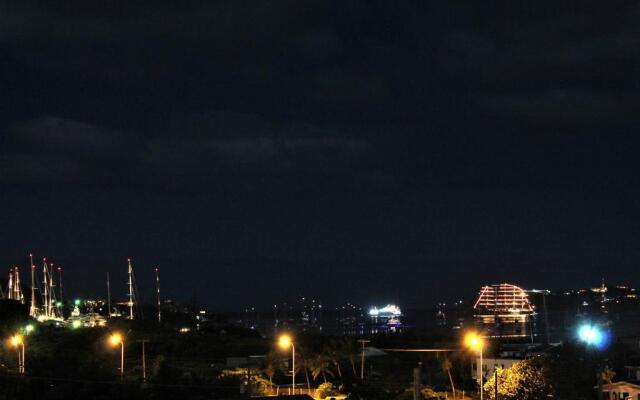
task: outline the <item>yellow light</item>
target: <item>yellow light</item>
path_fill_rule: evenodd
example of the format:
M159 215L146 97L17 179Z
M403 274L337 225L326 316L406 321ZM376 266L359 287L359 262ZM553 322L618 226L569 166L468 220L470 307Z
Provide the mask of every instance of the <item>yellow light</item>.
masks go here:
M279 337L278 345L283 349L288 349L292 344L292 340L290 336L288 335L283 335Z
M482 349L484 345L484 341L483 340L478 334L474 332L469 332L465 337L465 344L470 348L476 350Z
M10 338L10 343L13 347L17 347L23 344L23 339L22 335L16 334Z
M121 334L119 333L113 333L109 338L109 342L112 346L116 346L122 344L123 342L123 338Z

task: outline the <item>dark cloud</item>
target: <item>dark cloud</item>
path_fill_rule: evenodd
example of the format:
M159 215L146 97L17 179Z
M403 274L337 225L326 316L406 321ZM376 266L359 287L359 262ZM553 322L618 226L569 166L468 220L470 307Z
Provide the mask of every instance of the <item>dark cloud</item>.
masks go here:
M127 157L135 157L135 142L120 132L84 122L50 116L46 116L32 120L17 122L8 127L4 142L5 146L0 152L1 167L0 178L8 182L64 182L102 180L104 176L120 168L114 165L127 164Z
M133 145L133 141L118 131L87 123L58 117L47 116L33 120L18 122L9 128L10 139L25 149L38 150L52 154L67 154L78 158L87 159L122 158L126 156Z
M171 170L175 167L179 170L187 164L194 168L200 168L204 165L211 165L222 164L242 169L243 167L268 171L281 171L320 168L330 168L341 159L351 159L356 160L369 152L371 148L366 142L352 138L336 137L305 137L283 138L264 136L210 140L201 140L195 141L181 140L173 142L165 139L160 139L150 143L145 158L149 163Z
M343 135L338 132L303 124L290 124L282 126L268 122L254 115L219 111L198 115L182 115L173 120L173 126L164 128L159 136L146 137L139 133L125 134L115 130L83 122L49 116L13 124L8 130L6 154L2 176L5 181L64 181L101 182L108 179L129 183L138 179L150 184L164 176L192 176L185 183L192 181L223 181L239 174L252 174L264 176L293 174L303 172L310 173L355 175L363 160L372 154L372 145L365 140Z
M149 141L142 156L142 167L156 175L180 176L198 180L223 181L233 176L244 180L251 176L265 178L292 179L290 183L295 184L298 174L324 175L325 180L334 175L355 176L373 154L373 146L365 140L305 124L274 124L255 116L224 112L215 112L186 119L181 135L165 134Z
M522 94L496 95L478 99L479 103L491 110L492 114L505 118L517 119L531 122L536 125L542 125L552 123L561 124L565 127L574 128L593 128L594 123L601 127L604 123L614 127L621 123L628 125L640 123L640 117L635 111L640 105L640 97L631 93L587 92L560 90L547 91Z
M9 155L4 155L0 160L0 182L9 183L59 183L70 182L83 176L83 167L81 163L76 160L63 158L54 156L38 156L31 154L13 154Z

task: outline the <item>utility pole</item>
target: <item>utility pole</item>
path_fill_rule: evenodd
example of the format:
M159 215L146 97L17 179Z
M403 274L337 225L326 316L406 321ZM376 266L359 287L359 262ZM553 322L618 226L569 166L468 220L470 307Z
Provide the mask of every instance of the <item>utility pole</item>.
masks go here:
M544 310L545 328L545 335L546 343L547 345L550 341L549 329L548 316L546 301L546 291L543 291L543 306Z
M147 339L144 339L137 341L140 342L142 346L142 366L143 382L146 382L146 360L145 347L145 343L149 342L149 340Z
M362 339L357 341L362 344L361 363L361 372L360 377L362 381L364 379L364 375L365 355L365 345L371 341Z
M418 367L413 369L413 400L421 400L422 397L420 392L421 386L421 368L422 364L423 363L419 362Z

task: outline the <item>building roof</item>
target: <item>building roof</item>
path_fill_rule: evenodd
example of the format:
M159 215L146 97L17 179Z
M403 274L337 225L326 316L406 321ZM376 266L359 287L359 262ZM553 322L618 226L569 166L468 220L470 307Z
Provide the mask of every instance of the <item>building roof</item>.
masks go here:
M640 385L632 383L625 381L620 381L612 383L603 385L603 389L604 391L608 391L619 390L623 388L631 388L640 391Z

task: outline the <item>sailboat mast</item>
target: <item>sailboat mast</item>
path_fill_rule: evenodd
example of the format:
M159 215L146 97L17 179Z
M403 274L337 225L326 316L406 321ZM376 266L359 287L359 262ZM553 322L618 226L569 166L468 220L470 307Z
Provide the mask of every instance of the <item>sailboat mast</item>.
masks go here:
M36 266L34 265L33 258L33 254L29 254L29 260L31 268L31 297L30 316L32 317L36 317L37 313L36 305L35 292L35 270Z
M160 289L159 270L157 267L155 270L156 279L156 283L157 303L157 313L158 321L160 324L161 320L161 304Z
M8 292L8 298L9 300L13 300L14 292L13 273L13 269L14 268L10 269L9 276L7 292Z
M62 302L63 302L63 292L62 273L62 267L58 267L57 270L58 270L59 282L59 301Z
M44 304L43 304L45 315L46 317L50 317L49 294L49 289L48 274L47 267L46 258L43 258L43 296Z
M128 293L129 300L128 304L129 308L129 319L132 320L134 319L133 314L134 301L133 278L132 276L133 274L131 262L131 258L127 259L128 265L128 283L129 295Z
M19 271L19 267L16 266L14 271L15 275L14 283L15 291L15 297L14 295L15 300L20 301L23 305L24 303L24 298L21 287Z
M108 313L107 317L111 317L111 298L110 285L110 281L109 272L107 272L107 282L106 280L107 288L107 295L108 309Z
M54 281L55 271L55 267L53 263L51 263L49 269L48 267L49 279L49 299L50 315L51 317L55 317L56 312L55 305L55 285Z

